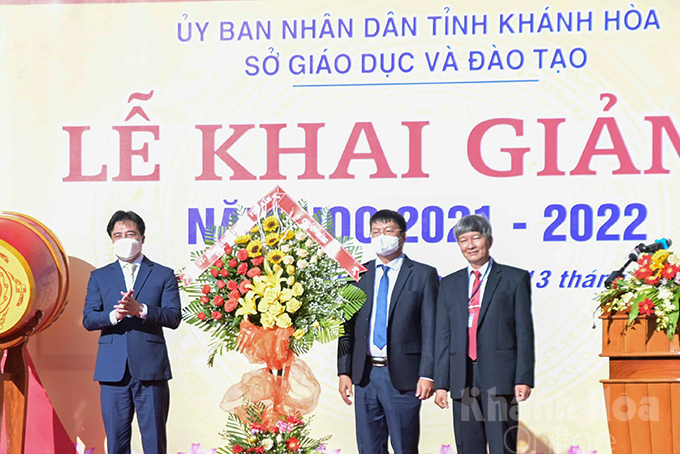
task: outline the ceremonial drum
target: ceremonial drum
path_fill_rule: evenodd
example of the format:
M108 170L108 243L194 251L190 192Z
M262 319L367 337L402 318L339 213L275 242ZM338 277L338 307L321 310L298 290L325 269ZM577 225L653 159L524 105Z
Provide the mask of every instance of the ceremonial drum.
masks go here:
M37 311L43 311L43 317L34 332L42 331L57 319L66 305L69 286L68 259L58 239L49 229L38 221L26 215L10 212L0 212L0 342L20 332L28 325Z

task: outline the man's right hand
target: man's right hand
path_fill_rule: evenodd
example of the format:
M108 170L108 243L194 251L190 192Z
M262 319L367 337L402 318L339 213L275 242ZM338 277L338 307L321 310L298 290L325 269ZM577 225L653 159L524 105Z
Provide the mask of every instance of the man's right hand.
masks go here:
M434 401L436 405L443 409L448 409L449 407L447 392L445 389L438 389L437 391L436 389L435 397Z
M343 401L348 405L352 405L352 402L349 397L353 397L353 391L351 378L347 375L339 375L339 388L338 390L340 394Z

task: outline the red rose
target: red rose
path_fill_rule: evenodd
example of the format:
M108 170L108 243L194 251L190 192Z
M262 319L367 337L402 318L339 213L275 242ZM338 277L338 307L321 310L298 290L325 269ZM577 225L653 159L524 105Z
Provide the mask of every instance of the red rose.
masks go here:
M202 296L200 299L203 304L208 304L210 302L210 298L206 296Z
M227 255L231 254L233 250L231 246L228 244L224 246L224 251Z
M230 258L229 264L228 262L229 267L234 268L236 267L238 263L237 260L232 258L231 260Z
M288 415L286 418L286 422L293 425L298 425L302 423L302 419L294 415Z
M222 280L218 280L216 283L217 287L221 290L222 289L226 286L226 283Z
M237 282L233 280L231 280L227 282L227 288L231 291L236 290L239 286Z
M235 453L239 454L245 452L245 448L237 444L232 446L232 451Z
M267 432L267 428L264 424L258 423L253 423L251 428L253 431L266 432Z
M248 270L248 264L244 262L240 264L237 270L237 273L243 275L245 275Z
M268 430L273 434L277 434L279 432L279 428L277 426L273 426Z
M260 265L264 262L264 258L263 256L259 256L252 259L251 258L251 262L254 266L258 266Z
M202 289L202 293L206 294L206 295L210 293L211 288L210 285L206 285L208 284L204 285Z
M254 278L256 276L260 276L261 274L261 269L259 268L251 268L247 273L248 277Z
M214 297L213 302L216 306L222 306L224 303L224 299L220 296L218 295Z
M218 259L214 264L215 267L218 268L222 268L224 265L223 261L220 259Z
M222 313L218 312L219 311L216 311L212 312L212 318L216 320L218 320L222 318L223 317Z
M219 274L219 270L217 268L213 268L210 271L210 273L213 277L217 278Z
M230 299L234 299L238 300L241 296L240 291L239 293L238 289L236 289L231 292L230 291L229 297Z
M647 315L653 315L654 313L654 303L648 298L644 298L646 299L638 303L638 306L640 314Z
M242 249L237 252L236 257L238 260L243 261L247 259L249 255L247 250L246 249Z
M262 454L264 453L264 448L263 446L259 446L257 447L250 448L246 451L249 453L253 453Z
M249 289L247 286L252 284L253 283L249 280L245 279L241 281L238 287L238 289L242 295L246 293L250 290Z
M206 319L206 314L202 312L199 312L197 315L198 319L202 320L202 321Z
M287 440L286 444L289 451L296 452L299 450L300 446L300 440L294 437L291 437L291 438Z
M226 312L230 312L234 310L238 305L238 300L236 299L228 299L224 305L224 309Z
M225 268L224 268L220 270L220 275L223 277L228 277L229 273L229 271Z

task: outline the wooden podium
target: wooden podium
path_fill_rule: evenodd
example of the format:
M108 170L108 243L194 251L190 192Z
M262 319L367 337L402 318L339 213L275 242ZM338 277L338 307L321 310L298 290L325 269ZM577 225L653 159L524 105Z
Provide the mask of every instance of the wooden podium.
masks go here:
M628 327L628 312L612 313L608 312L599 317L603 322L603 352L600 356L609 358L609 379L601 380L603 384L613 454L680 454L680 345L677 332L671 341L666 333L656 331L656 316L640 316Z

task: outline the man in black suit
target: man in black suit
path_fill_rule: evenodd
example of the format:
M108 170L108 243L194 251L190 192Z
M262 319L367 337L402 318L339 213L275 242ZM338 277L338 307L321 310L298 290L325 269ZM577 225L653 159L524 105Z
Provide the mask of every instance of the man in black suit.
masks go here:
M345 333L338 341L338 360L339 392L345 403L351 406L352 384L356 386L355 410L357 441L360 454L388 454L387 442L389 436L395 454L417 454L420 428L419 415L422 400L428 399L433 394L435 323L436 301L439 281L436 269L409 259L402 251L406 238L406 221L397 211L380 210L371 217L371 241L378 258L366 264L367 270L357 285L367 294L367 300L363 306L345 326Z
M461 219L454 228L455 237L469 266L442 279L437 306L435 387L436 391L435 403L442 408L448 408L447 391L451 393L457 450L459 454L486 454L488 445L490 454L507 454L517 452L518 403L528 399L534 384L534 339L531 309L531 289L530 276L527 271L499 264L490 257L489 250L492 244L491 225L485 217L470 215Z

